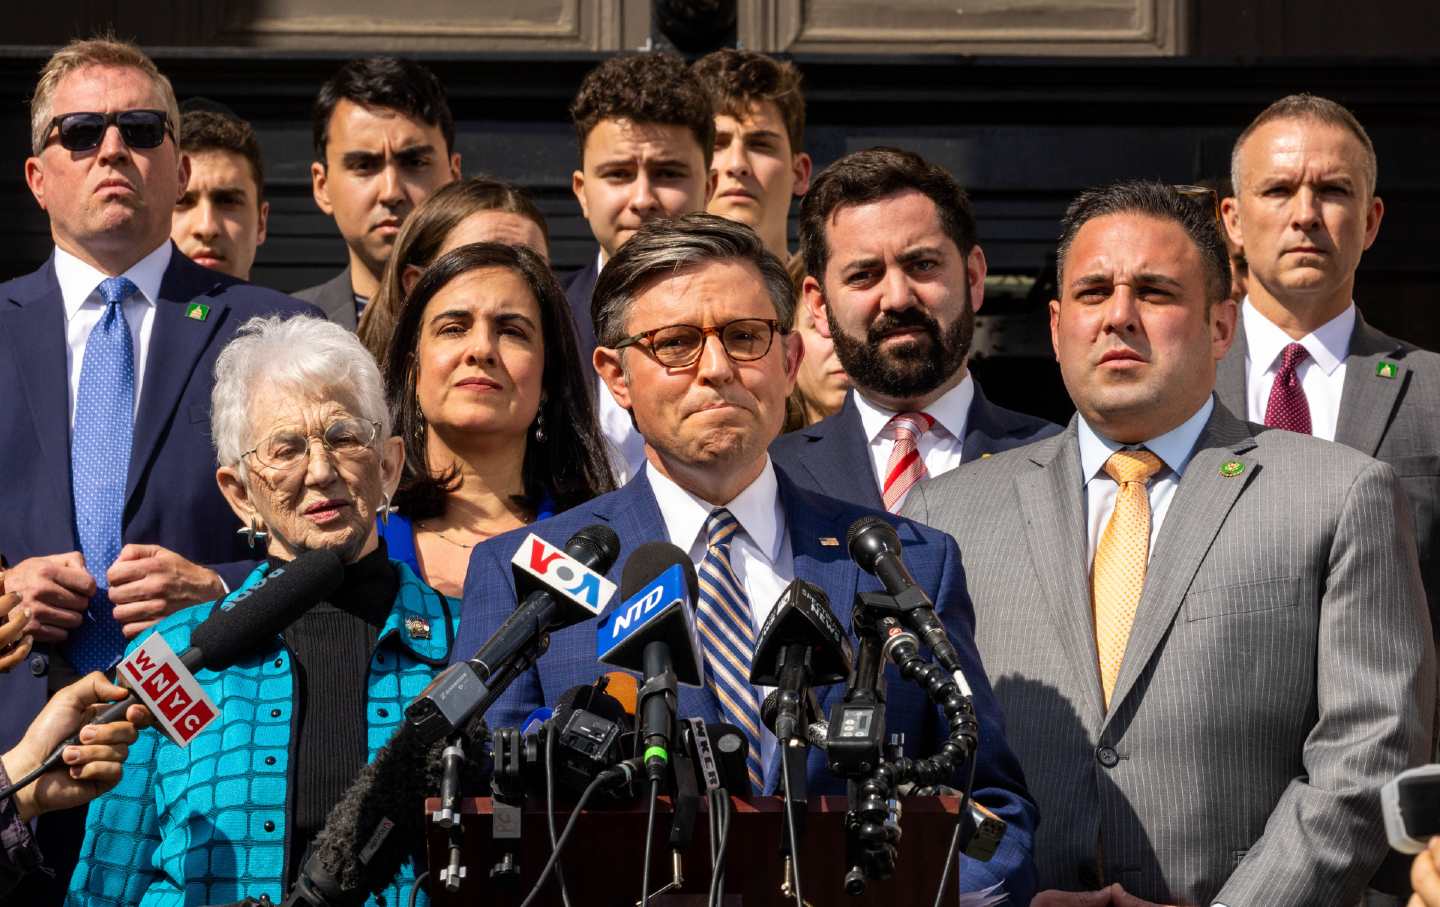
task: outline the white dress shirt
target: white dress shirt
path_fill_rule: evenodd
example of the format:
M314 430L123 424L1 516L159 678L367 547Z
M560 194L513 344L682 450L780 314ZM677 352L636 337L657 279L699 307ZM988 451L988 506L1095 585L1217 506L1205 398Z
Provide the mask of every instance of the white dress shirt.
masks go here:
M90 333L102 316L105 306L98 292L99 284L110 276L101 272L57 246L53 261L61 294L66 325L66 360L69 383L70 422L72 429L85 350ZM135 359L134 408L138 410L159 290L173 250L172 242L167 238L164 243L123 273L139 290L121 304L131 334Z
M1356 310L1353 302L1340 314L1297 342L1257 310L1247 296L1241 308L1247 348L1247 417L1250 421L1263 424L1274 379L1281 366L1283 349L1292 342L1301 343L1309 355L1296 369L1308 403L1313 437L1334 441L1346 369L1345 361L1356 321Z
M750 604L752 625L757 635L781 593L794 577L794 565L786 518L779 497L775 470L767 455L765 467L756 479L724 506L740 523L731 543L730 562ZM714 506L685 490L647 463L645 467L671 543L688 552L697 570L707 551L704 524ZM776 745L774 735L761 725L761 765L766 765ZM757 704L763 701L772 688L760 687L757 691Z
M1153 554L1156 539L1181 477L1193 454L1200 435L1214 408L1214 399L1212 395L1196 413L1176 428L1139 446L1154 453L1164 464L1148 484L1151 513L1151 530L1149 551ZM1095 432L1081 415L1078 419L1078 437L1085 490L1089 561L1092 565L1100 536L1113 511L1119 485L1102 469L1111 454L1127 446L1113 441Z
M973 378L968 372L962 380L923 411L935 419L934 426L917 440L918 451L925 464L928 477L936 477L960 466L968 415L975 393ZM888 424L897 411L881 408L857 390L854 395L855 402L869 447L877 488L883 492L890 456L896 442L895 430Z

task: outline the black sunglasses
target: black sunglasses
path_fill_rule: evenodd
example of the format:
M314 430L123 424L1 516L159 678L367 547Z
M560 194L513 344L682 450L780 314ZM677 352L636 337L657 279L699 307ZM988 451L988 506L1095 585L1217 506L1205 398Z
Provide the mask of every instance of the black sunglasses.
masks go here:
M112 124L117 126L126 145L133 149L151 149L161 146L167 134L174 135L165 110L135 109L108 113L88 112L74 112L55 117L51 122L51 129L58 129L60 145L71 152L88 151L98 147Z

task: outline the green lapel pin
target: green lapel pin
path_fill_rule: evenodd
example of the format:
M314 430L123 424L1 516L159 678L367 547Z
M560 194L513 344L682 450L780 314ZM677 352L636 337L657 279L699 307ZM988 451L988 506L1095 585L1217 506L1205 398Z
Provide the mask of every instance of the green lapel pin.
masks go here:
M1230 460L1219 466L1219 474L1224 477L1229 478L1236 477L1242 474L1245 468L1244 464L1238 460Z
M1386 360L1382 360L1377 363L1376 370L1376 376L1391 379L1395 378L1398 371L1397 364Z
M199 303L191 303L186 306L185 317L189 319L203 322L207 320L210 309L207 305Z

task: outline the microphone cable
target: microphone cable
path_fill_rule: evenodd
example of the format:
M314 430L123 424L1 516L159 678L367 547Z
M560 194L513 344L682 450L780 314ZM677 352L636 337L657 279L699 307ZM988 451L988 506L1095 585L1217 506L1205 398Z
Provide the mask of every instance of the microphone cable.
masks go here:
M546 808L549 838L553 854L558 852L554 805L554 757L555 741L559 732L558 727L546 728L545 759ZM557 862L555 872L559 884L563 907L570 907L567 885L563 873L563 867Z
M726 789L720 788L710 792L709 813L711 825L712 876L707 901L707 907L718 907L723 903L724 893L725 859L728 847L728 835L731 818L731 806L730 797Z
M641 907L649 907L650 893L650 869L654 828L660 784L660 780L652 778L650 782L648 802L646 832L644 851L644 863L642 871L642 892Z
M548 860L542 870L534 886L521 903L519 907L529 907L534 903L550 874L556 865L562 850L577 825L584 808L593 794L605 783L613 781L615 777L608 772L602 772L592 779L580 796Z
M408 899L409 907L417 907L419 893L423 883L427 882L431 871L427 869L416 877Z
M933 907L941 907L944 894L948 883L951 866L958 861L958 852L965 823L969 821L969 806L975 781L978 756L978 752L972 757L966 784L963 789L955 824L933 904Z
M783 803L790 846L790 862L796 907L804 907L804 901L801 893L799 843L796 834L792 796L789 774L784 753L782 751L781 770L783 793ZM786 747L789 741L780 741L779 746Z

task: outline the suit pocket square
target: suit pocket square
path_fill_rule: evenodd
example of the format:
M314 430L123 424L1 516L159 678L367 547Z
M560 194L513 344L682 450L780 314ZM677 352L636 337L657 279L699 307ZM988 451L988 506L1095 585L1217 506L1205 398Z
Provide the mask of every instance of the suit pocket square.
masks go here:
M1191 591L1185 596L1184 606L1186 619L1192 621L1209 619L1231 615L1253 613L1294 607L1303 597L1303 586L1301 577L1285 577L1263 580L1245 581Z

